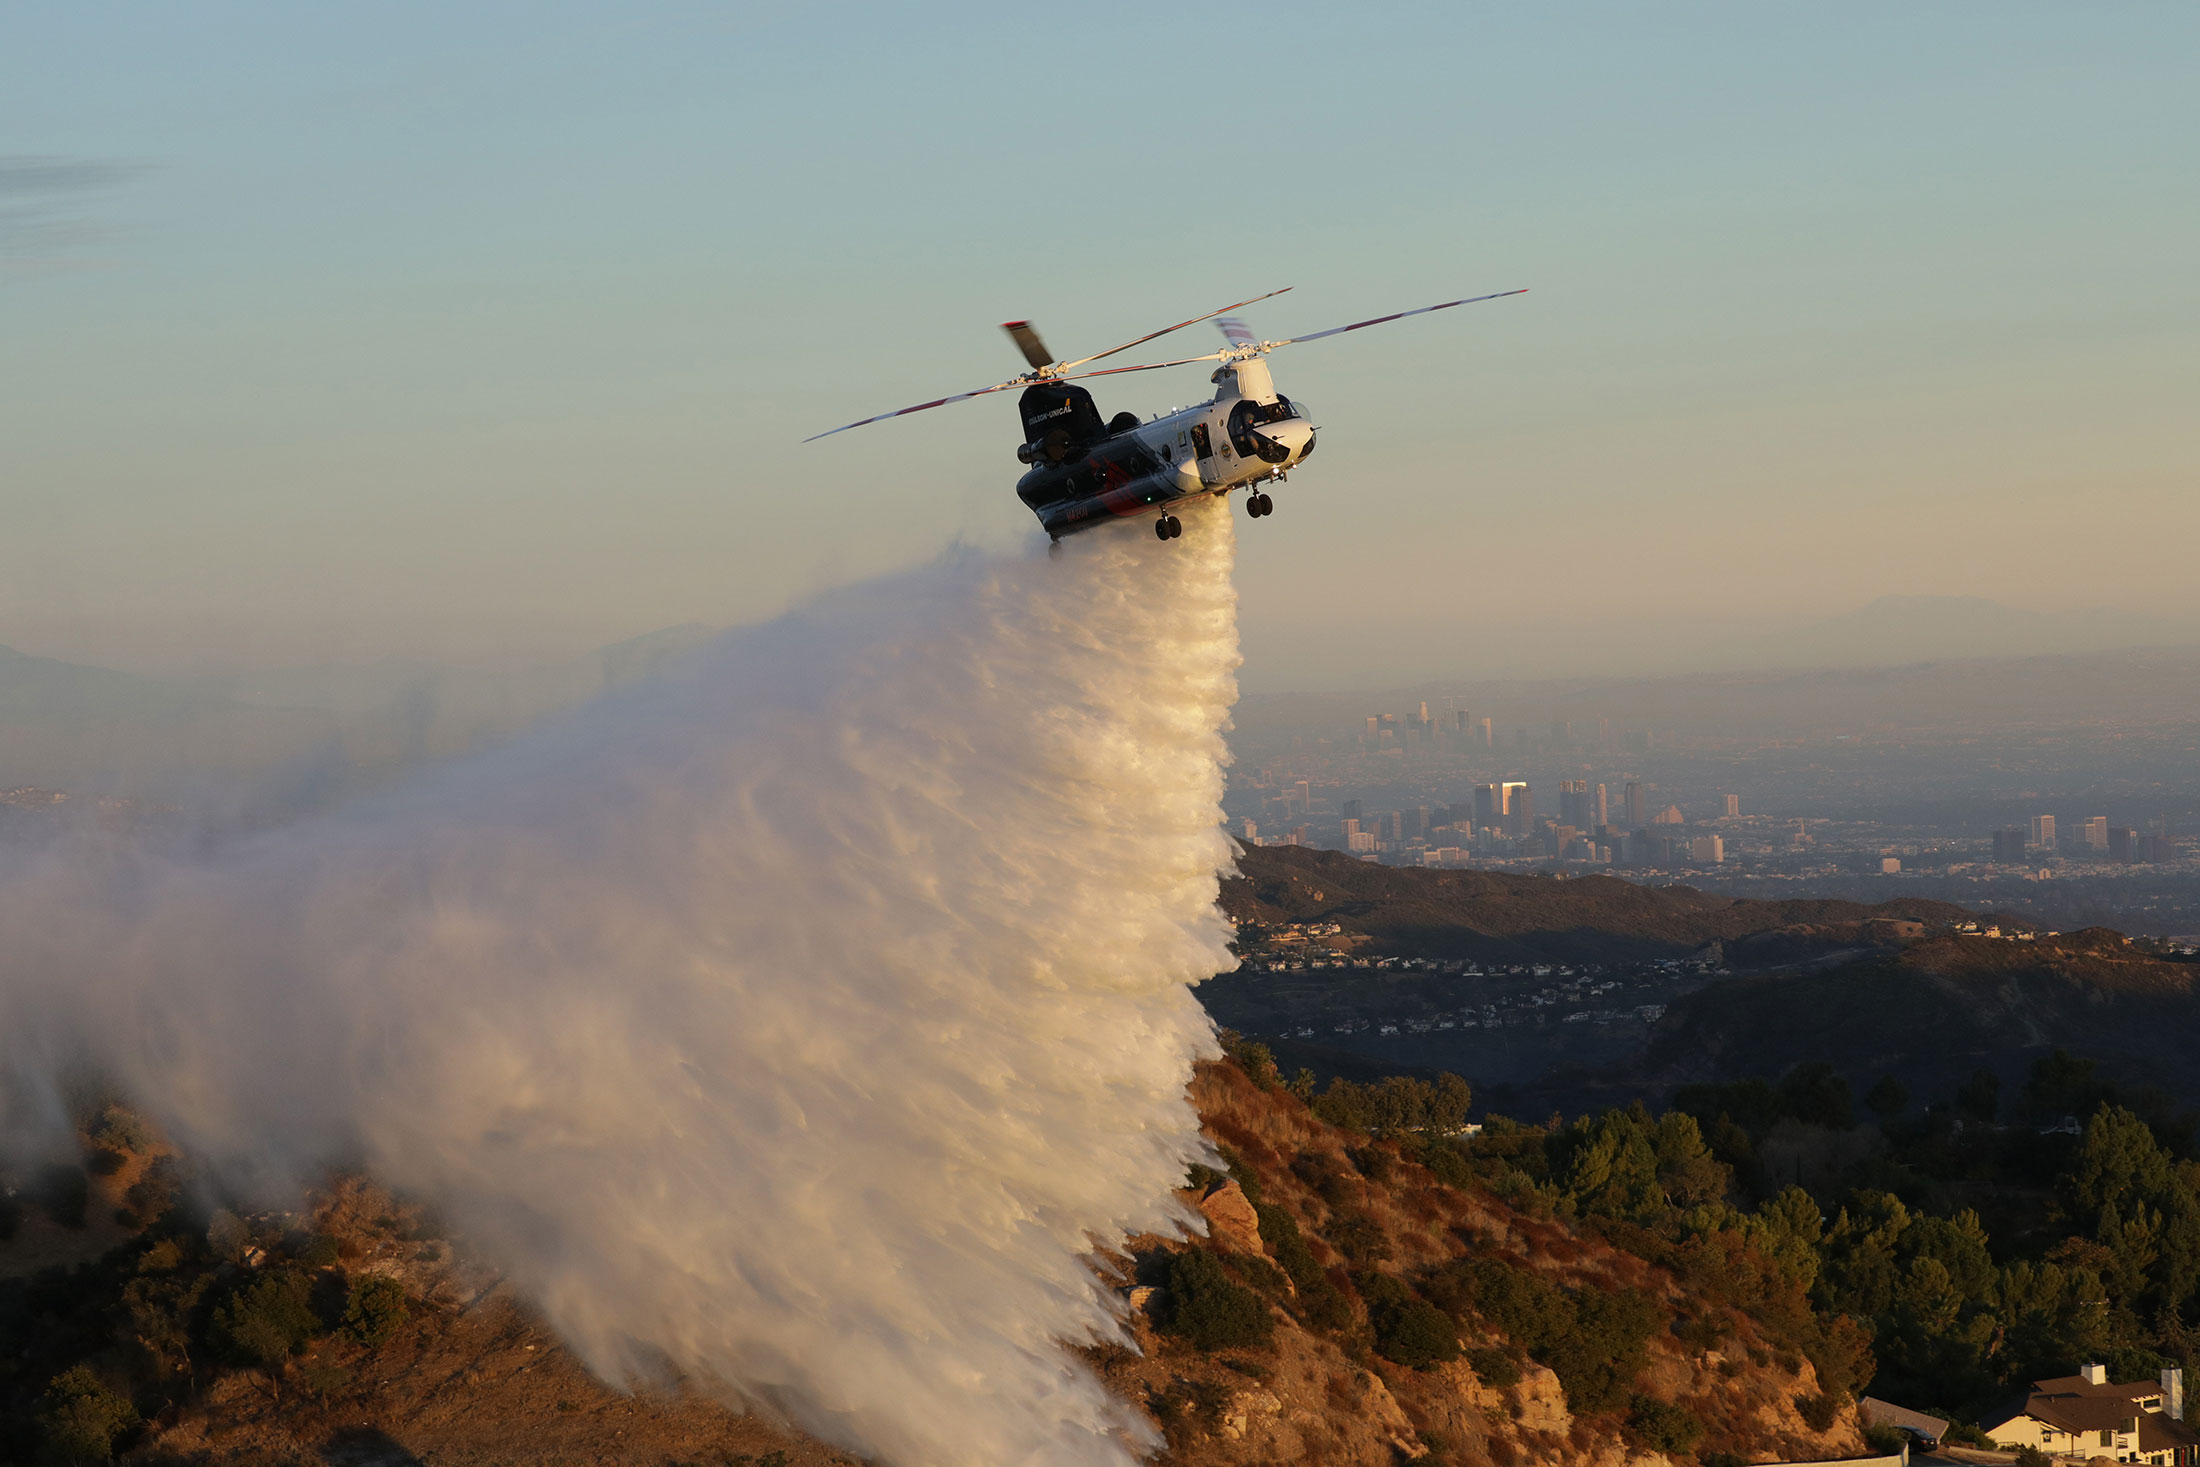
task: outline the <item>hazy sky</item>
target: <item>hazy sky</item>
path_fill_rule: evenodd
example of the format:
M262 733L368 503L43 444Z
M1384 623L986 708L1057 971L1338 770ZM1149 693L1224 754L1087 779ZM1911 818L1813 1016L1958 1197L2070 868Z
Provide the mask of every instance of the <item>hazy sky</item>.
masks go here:
M1318 410L1320 450L1241 538L1249 686L1315 685L1359 676L1370 643L1439 671L1536 661L1556 673L1629 636L1838 613L1886 593L1978 594L2025 606L2200 616L2200 409L2199 6L2169 4L972 6L579 4L11 6L0 20L0 643L137 667L584 646L684 621L732 622L960 539L1008 545L1027 535L1009 394L802 446L811 431L1013 374L1021 362L995 323L1028 315L1066 357L1277 285L1297 288L1251 315L1272 336L1515 285L1533 293L1278 354L1278 384ZM1211 390L1197 367L1103 384L1102 410L1172 408Z

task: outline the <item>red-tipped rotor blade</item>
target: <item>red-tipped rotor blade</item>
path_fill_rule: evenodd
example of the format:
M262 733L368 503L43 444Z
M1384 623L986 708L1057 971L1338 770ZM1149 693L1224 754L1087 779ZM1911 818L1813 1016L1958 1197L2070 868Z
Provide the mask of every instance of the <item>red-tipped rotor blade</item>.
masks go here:
M1292 287L1285 287L1189 319L1147 334L1101 353L1061 364L1059 372L1110 356L1170 333L1288 291Z
M1276 346L1319 339L1401 319L1409 316L1447 309L1461 305L1527 293L1526 287L1479 297L1467 298L1365 320L1348 325L1271 343Z
M1031 379L1020 378L992 386L949 396L860 420L804 439L805 443L880 421L927 410L986 394L1030 385Z
M1204 355L1162 362L1106 369L1055 377L1051 380L1062 381L1159 369L1199 362L1222 359L1223 353L1210 353Z

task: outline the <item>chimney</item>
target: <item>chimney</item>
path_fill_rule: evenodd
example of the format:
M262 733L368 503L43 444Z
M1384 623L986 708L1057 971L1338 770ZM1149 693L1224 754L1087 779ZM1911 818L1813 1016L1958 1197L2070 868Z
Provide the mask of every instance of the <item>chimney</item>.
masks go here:
M2184 1412L2182 1381L2182 1369L2177 1366L2160 1370L2159 1379L2162 1390L2162 1410L2174 1419L2182 1421Z
M2104 1364L2096 1363L2089 1363L2080 1367L2079 1373L2082 1379L2091 1385L2102 1385L2107 1383L2107 1372Z

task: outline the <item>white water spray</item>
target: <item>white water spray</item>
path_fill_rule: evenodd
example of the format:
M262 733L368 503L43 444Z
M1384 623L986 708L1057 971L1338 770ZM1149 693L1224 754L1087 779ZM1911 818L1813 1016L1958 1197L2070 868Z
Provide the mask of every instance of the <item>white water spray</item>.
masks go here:
M1062 1349L1120 1329L1084 1260L1091 1243L1178 1220L1171 1192L1200 1143L1184 1085L1212 1030L1187 986L1228 964L1215 884L1231 853L1218 827L1224 728L1237 662L1230 514L1210 501L1190 509L1172 545L1124 527L1004 560L963 553L729 636L676 679L609 700L522 743L440 772L409 791L188 866L45 855L0 877L0 1133L18 1144L55 1122L61 1077L88 1068L111 1078L224 1175L270 1184L343 1154L439 1206L597 1372L615 1381L684 1377L895 1464L1122 1464L1149 1443L1147 1430Z

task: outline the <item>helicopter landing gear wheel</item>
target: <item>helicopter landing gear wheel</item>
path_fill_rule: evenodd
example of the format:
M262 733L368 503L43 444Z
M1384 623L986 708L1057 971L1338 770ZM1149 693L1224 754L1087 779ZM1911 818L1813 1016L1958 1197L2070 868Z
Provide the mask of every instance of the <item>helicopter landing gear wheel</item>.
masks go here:
M1273 511L1273 499L1264 492L1258 492L1248 497L1247 510L1250 517L1265 517Z
M1181 521L1173 515L1165 514L1157 519L1155 527L1157 538L1164 540L1171 540L1180 536L1182 532Z

